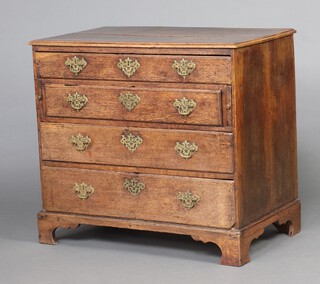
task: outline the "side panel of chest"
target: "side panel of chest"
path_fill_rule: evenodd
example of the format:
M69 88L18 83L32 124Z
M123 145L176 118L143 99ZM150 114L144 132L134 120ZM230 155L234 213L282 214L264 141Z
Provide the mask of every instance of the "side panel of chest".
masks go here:
M236 172L235 176L236 186L238 190L237 201L239 213L238 226L242 227L262 216L297 198L297 156L296 133L295 104L294 55L292 36L234 51L235 71L234 76L235 86L233 94L234 105L235 149Z

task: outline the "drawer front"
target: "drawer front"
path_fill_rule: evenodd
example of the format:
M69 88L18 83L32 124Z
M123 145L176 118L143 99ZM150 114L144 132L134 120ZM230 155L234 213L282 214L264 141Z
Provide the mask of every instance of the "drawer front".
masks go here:
M226 110L225 102L230 99L230 87L226 86L209 86L208 89L197 89L198 85L189 86L189 89L185 89L184 85L178 84L173 87L169 85L163 86L155 84L130 83L132 84L117 82L99 84L92 82L84 82L78 83L73 80L71 84L47 83L44 86L44 95L45 112L47 116L56 117L89 118L133 121L190 124L221 126L223 122L222 109Z
M185 56L179 55L175 56L167 55L140 55L124 54L120 55L112 54L64 53L54 53L38 52L35 56L37 71L37 76L45 78L80 78L91 79L114 80L147 81L170 82L189 82L212 83L223 83L227 84L231 83L231 59L227 56Z
M69 124L40 123L42 158L44 160L102 164L158 168L201 171L225 173L233 173L232 142L233 137L231 133L156 129L112 127L91 125Z
M222 228L231 228L234 223L234 199L233 182L216 180L140 174L133 174L82 169L49 167L43 166L42 172L44 210L53 211L106 216L141 219Z

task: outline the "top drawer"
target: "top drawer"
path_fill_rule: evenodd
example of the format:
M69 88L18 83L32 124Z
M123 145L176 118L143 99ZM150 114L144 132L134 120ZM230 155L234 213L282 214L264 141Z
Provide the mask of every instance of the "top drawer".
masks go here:
M165 55L108 54L74 53L63 53L37 52L35 55L35 61L37 68L37 76L45 78L68 78L112 80L146 81L165 82L187 82L210 83L222 83L227 84L231 83L231 58L228 56L195 56Z

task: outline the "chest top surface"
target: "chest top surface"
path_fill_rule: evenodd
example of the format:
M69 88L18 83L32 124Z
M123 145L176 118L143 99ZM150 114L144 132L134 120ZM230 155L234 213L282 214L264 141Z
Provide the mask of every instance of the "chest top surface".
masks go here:
M209 48L238 48L268 41L274 39L291 35L295 33L295 29L273 28L268 29L264 28L198 28L176 27L132 27L104 27L73 33L42 39L31 41L30 45L59 46L98 46L107 47L111 46L130 47L149 46L160 47Z

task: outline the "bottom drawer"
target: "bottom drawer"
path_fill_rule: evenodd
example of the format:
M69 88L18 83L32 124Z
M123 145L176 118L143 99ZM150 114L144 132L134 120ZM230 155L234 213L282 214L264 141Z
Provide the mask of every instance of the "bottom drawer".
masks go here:
M234 197L233 182L229 181L161 175L137 174L106 171L42 166L42 189L44 209L50 211L74 213L118 217L177 223L222 228L231 228L234 224Z

